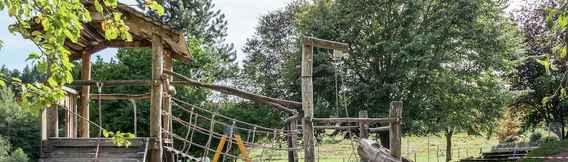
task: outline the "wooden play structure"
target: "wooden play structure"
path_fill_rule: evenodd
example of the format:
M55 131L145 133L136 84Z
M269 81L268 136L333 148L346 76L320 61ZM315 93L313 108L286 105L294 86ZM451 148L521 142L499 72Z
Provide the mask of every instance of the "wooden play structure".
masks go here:
M360 139L368 139L369 132L390 131L390 149L378 147L367 140L361 140L359 155L363 160L372 162L393 161L401 161L400 130L402 102L392 102L390 116L386 118L369 118L366 111L362 111L357 118L314 118L313 84L312 80L313 48L324 48L348 52L348 44L308 37L303 37L303 56L301 68L302 102L291 101L254 94L230 87L201 83L174 71L172 64L174 59L186 62L190 61L191 56L187 48L183 33L178 32L156 20L146 17L140 12L122 4L119 7L134 39L130 42L119 40L107 41L103 36L101 25L102 17L95 12L93 4L84 1L86 6L92 11L93 21L85 24L78 42L67 42L66 47L73 53L70 57L74 60L81 60L81 79L73 82L72 87L80 87L79 91L66 87L66 98L53 107L42 109L42 149L40 162L85 162L89 161L116 162L151 161L149 162L208 161L212 156L212 161L261 161L270 160L263 157L252 157L250 149L287 151L289 162L297 162L301 160L307 162L316 162L318 157L315 148L314 129L358 129ZM175 86L189 86L203 88L269 105L288 115L286 128L268 128L255 124L237 120L202 107L191 104L175 97ZM91 101L97 101L100 114L100 102L107 100L150 100L149 137L138 137L130 142L133 144L129 147L116 146L111 139L101 137L102 126L100 116L97 123L92 120L89 113L94 106ZM91 54L108 47L121 48L152 48L152 77L147 80L119 80L97 81L91 79ZM150 86L150 94L101 94L100 88L125 85L132 86ZM64 112L64 135L59 135L59 111ZM260 136L271 139L272 145L268 145L257 140ZM99 128L99 136L91 138L91 127ZM274 147L277 141L286 141L287 148ZM390 125L370 129L370 124L385 123ZM208 138L205 143L195 140L195 136L204 136ZM239 153L234 153L230 151L233 144L237 144ZM184 133L176 133L173 128L185 129ZM305 156L301 159L298 152L303 150ZM184 114L173 113L172 109L178 110ZM97 88L97 93L91 92L91 88ZM137 121L134 113L135 130Z

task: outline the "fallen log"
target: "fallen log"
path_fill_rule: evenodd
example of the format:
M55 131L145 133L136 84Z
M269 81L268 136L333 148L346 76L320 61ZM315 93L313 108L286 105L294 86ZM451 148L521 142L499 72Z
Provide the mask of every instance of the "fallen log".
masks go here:
M383 147L379 144L370 140L366 139L362 139L359 141L358 152L359 156L361 157L361 161L364 162L400 162L402 161L400 159L393 157L388 149ZM402 162L406 162L409 160L407 160L403 158Z

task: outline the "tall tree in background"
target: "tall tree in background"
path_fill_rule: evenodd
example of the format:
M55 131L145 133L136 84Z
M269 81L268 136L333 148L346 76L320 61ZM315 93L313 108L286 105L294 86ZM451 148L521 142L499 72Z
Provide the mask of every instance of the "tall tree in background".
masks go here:
M566 65L566 27L568 24L568 18L561 16L567 16L565 10L566 4L556 0L548 0L546 1L533 1L524 7L514 15L515 19L523 34L523 39L527 52L531 57L522 60L521 64L517 66L509 78L512 84L512 89L521 92L515 99L512 104L513 108L523 119L525 128L533 128L537 127L541 124L545 124L552 128L559 138L567 137L564 129L568 112L568 103L566 99L566 92L565 88L568 69Z
M300 58L298 37L304 35L350 43L352 49L347 59L339 60L339 68L335 63L330 50L316 50L314 55L314 72L315 108L316 116L327 116L334 115L340 104L335 103L346 103L351 115L360 110L370 110L370 116L386 116L388 112L388 103L395 100L403 100L405 104L404 116L406 129L413 128L411 132L416 134L445 132L450 142L452 134L458 131L466 131L473 134L490 131L498 114L507 97L503 83L499 78L502 74L510 70L510 60L515 59L519 49L516 30L513 24L504 17L501 1L455 1L449 2L427 1L386 1L339 0L335 1L321 1L301 5L295 8L271 13L261 18L256 35L247 42L244 76L251 80L249 86L258 88L260 92L286 97L298 95L299 62ZM337 88L336 83L347 86L334 93ZM344 79L336 79L334 73L340 74ZM345 97L337 97L338 93Z

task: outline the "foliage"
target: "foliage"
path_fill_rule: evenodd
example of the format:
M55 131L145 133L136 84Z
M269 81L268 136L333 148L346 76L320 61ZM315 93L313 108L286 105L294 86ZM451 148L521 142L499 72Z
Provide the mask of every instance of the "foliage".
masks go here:
M23 162L30 161L30 160L26 154L24 153L22 149L13 147L8 140L1 136L0 137L0 162Z
M114 144L118 146L123 146L128 147L133 143L129 142L135 138L135 135L131 133L123 133L119 131L115 132L111 132L107 130L103 130L103 137L107 138L111 138Z
M39 158L38 154L40 150L40 128L39 115L38 117L37 109L31 109L22 107L16 102L15 97L11 90L7 87L0 89L0 131L0 136L6 137L5 139L7 140L16 147L22 148L26 152L30 154L32 159ZM26 106L26 104L22 104L22 106Z
M507 138L519 135L520 131L521 124L517 116L516 116L511 108L508 108L501 117L499 121L498 126L496 133L497 137L500 141L505 141Z
M529 152L526 157L535 157L552 156L559 153L567 152L568 150L568 141L564 140L565 141L557 141L541 145L540 147L534 150L529 151ZM542 159L526 159L523 161L528 162L539 162L544 160Z
M63 98L64 94L61 86L72 81L71 71L73 66L69 60L69 52L64 46L65 41L76 42L80 36L83 24L92 21L91 14L86 8L82 1L54 0L20 1L22 0L0 0L0 10L7 9L9 16L14 17L18 22L10 26L10 31L14 32L18 32L25 37L32 39L35 44L41 49L41 53L29 53L28 60L34 61L41 72L49 74L47 79L46 84L35 83L31 84L25 84L26 92L24 97L35 97L38 104L43 105L47 105ZM104 18L103 27L107 41L119 38L127 41L132 39L127 27L122 19L121 13L117 8L118 4L118 0L94 0L93 2L98 13L102 14ZM159 11L164 9L154 1L150 0L146 2L149 8Z
M299 100L300 91L299 84L300 42L299 38L303 35L349 43L350 47L349 56L344 59L333 58L331 50L315 49L314 54L314 85L315 115L320 117L337 116L351 116L360 110L369 110L370 116L374 117L387 116L390 101L401 100L405 103L403 114L405 133L416 134L436 133L443 131L450 134L461 131L473 134L490 133L494 131L497 118L510 96L501 77L511 70L512 61L520 56L520 44L516 27L504 15L501 1L453 1L449 2L431 1L382 1L374 3L362 0L339 0L335 1L315 1L311 3L292 2L290 6L281 11L272 12L261 18L254 37L248 40L244 51L248 54L242 75L246 81L241 85L268 95L295 100ZM343 109L348 111L342 114Z
M527 54L532 56L521 60L520 64L516 66L515 71L508 77L512 85L512 89L519 92L512 105L515 110L523 119L525 128L531 128L538 127L543 121L547 124L558 123L565 128L566 116L568 115L567 106L568 102L565 98L565 92L564 88L567 69L564 51L566 42L566 31L563 25L563 17L564 13L562 1L551 0L524 7L522 11L514 17L523 34L523 41L527 50ZM565 136L565 132L563 129L558 136Z

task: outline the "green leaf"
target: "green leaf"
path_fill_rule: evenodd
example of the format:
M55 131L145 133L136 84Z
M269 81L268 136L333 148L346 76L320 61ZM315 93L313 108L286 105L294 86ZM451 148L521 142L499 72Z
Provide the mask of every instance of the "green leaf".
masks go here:
M568 15L563 15L559 16L559 17L557 21L558 21L558 23L559 27L563 28L567 28L568 26Z
M535 60L539 63L544 66L545 69L547 74L550 75L551 71L551 66L550 61L548 57L546 57L542 60Z
M38 53L36 52L31 52L26 59L26 61L32 60L36 60L41 58L40 57Z
M165 10L162 5L158 4L156 1L152 1L148 6L148 8L149 8L154 11L160 16L164 15L165 11Z
M0 79L0 88L3 87L7 86L6 85L5 81Z
M104 13L102 12L104 11L102 6L99 1L100 0L95 0L94 2L96 11L100 13Z

